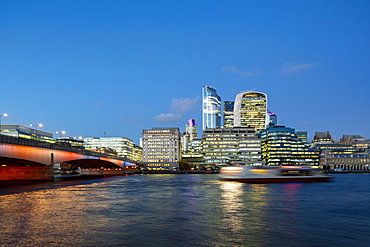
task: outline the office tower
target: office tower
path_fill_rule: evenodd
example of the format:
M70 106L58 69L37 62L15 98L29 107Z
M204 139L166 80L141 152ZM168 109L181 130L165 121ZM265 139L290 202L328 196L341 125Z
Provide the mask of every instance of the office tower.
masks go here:
M314 149L310 148L308 144L301 142L296 134L295 129L282 126L272 126L261 131L258 135L262 140L262 158L266 163L268 165L318 165L318 159L319 161L318 153Z
M201 165L205 168L211 167L216 169L223 165L227 165L233 162L236 162L250 164L261 164L261 140L256 135L254 128L248 127L234 127L232 128L213 128L204 130L202 135L203 157L203 161Z
M53 135L54 134L43 131L37 129L32 127L31 128L18 125L2 125L1 128L1 134L3 135L7 135L15 137L19 137L29 139L35 140L52 143L55 143L55 140L53 139Z
M223 127L226 128L232 128L234 124L234 102L232 101L224 101L223 108Z
M179 169L179 163L181 158L181 154L180 133L179 128L154 128L150 129L143 130L142 135L142 142L143 148L142 152L143 158L143 162L145 166L148 170L162 170L173 171Z
M278 125L277 115L276 114L269 111L267 111L268 121L268 126L267 124L266 128L271 126L275 126Z
M245 92L237 94L234 106L234 127L254 127L257 133L265 128L267 124L267 95L261 92L257 92L249 91L250 92Z
M202 124L203 124L202 128L203 130L209 128L217 128L221 127L221 100L220 96L218 96L215 88L210 86L203 86L202 91Z
M123 137L86 137L88 138L84 138L84 145L85 149L95 151L104 150L104 148L107 152L109 148L110 149L115 150L118 156L122 157L128 160L133 160L134 158L134 150L133 152L134 147L134 143L130 139Z
M195 119L189 119L186 126L186 133L190 134L189 135L189 139L190 143L193 139L197 139L197 125Z
M297 135L299 140L303 143L308 143L308 132L306 131L296 131L296 135Z

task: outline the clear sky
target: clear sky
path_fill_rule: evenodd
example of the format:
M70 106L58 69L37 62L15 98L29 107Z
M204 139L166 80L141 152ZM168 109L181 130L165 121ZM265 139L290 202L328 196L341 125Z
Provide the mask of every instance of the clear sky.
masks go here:
M68 136L99 137L106 135L127 137L138 144L143 129L155 127L179 127L184 131L187 119L195 118L201 130L201 86L209 85L215 87L222 100L234 100L237 93L253 89L268 94L268 109L277 114L280 125L308 131L311 139L316 131L328 131L339 139L344 133L361 135L370 139L370 1L341 1L303 0L281 1L157 0L108 1L88 0L23 0L2 0L0 10L0 82L1 88L0 113L8 113L8 117L1 117L2 124L16 124L25 126L41 123L45 126L41 130L53 133L64 130Z

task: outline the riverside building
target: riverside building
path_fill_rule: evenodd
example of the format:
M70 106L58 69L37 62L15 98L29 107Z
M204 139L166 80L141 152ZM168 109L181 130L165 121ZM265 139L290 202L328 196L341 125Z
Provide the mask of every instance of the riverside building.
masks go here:
M203 86L202 91L202 128L203 130L209 128L220 128L221 126L221 98L217 93L216 88L209 86Z
M234 127L253 127L257 133L262 130L268 125L267 110L267 95L263 93L259 92L250 91L248 92L243 92L236 95L234 107Z
M346 154L335 153L331 151L323 151L320 155L320 167L327 170L331 170L341 172L370 172L370 155L369 150L365 151L356 153Z
M116 151L117 155L125 159L132 161L134 160L134 144L130 139L123 137L86 137L88 138L84 138L84 146L86 150L96 151L108 149L106 148L112 149Z
M37 126L36 124L35 128L31 128L18 125L1 125L1 134L10 136L24 138L28 139L41 141L51 143L55 143L55 140L53 139L53 135L54 134L35 129L40 126Z
M250 164L261 164L261 140L256 135L254 128L248 127L234 127L232 128L217 128L207 129L203 131L202 137L203 157L203 161L201 165L204 168L210 168L217 169L225 165L229 165L234 162Z
M143 159L143 163L146 169L151 170L157 170L174 171L179 169L179 163L181 158L181 154L180 133L179 128L154 128L143 130L142 135Z
M314 149L310 148L308 144L301 142L294 129L283 126L273 126L261 131L259 134L258 134L262 140L262 158L266 163L268 165L310 165L317 166L319 161L318 157L318 153Z

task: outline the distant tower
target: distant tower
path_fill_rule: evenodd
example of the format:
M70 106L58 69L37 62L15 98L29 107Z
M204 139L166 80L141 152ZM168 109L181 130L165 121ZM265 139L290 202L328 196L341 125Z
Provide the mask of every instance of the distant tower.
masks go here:
M189 119L187 124L186 127L186 131L189 135L189 138L191 142L193 139L197 139L197 125L195 121L195 119Z
M234 124L234 102L232 101L224 101L223 108L223 127L226 128L232 128Z
M278 125L277 115L276 114L269 111L267 111L268 117L268 125L265 127L269 127Z
M236 95L234 107L234 127L254 127L256 132L258 132L266 128L267 122L267 95L263 93L259 92L250 91L248 92L243 92Z
M215 88L210 86L203 86L202 91L202 118L203 124L202 128L203 130L207 128L217 128L221 127L221 100L220 96L218 96Z

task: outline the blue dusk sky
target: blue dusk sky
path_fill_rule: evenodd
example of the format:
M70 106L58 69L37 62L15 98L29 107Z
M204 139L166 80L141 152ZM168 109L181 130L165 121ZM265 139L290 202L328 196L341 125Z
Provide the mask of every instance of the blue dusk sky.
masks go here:
M129 138L138 144L143 130L155 127L179 127L184 132L187 119L195 117L201 136L201 96L202 86L208 85L216 88L223 101L233 101L237 93L250 90L262 91L268 95L268 109L277 114L279 124L308 132L311 140L316 131L328 131L338 139L344 134L356 134L370 138L370 13L370 1L324 1L320 0L300 1L282 1L154 0L111 1L85 0L2 0L0 10L0 74L1 90L0 113L10 114L1 118L2 124L28 125L41 123L45 126L39 129L53 133L64 130L68 136L98 137L107 136L120 136Z

